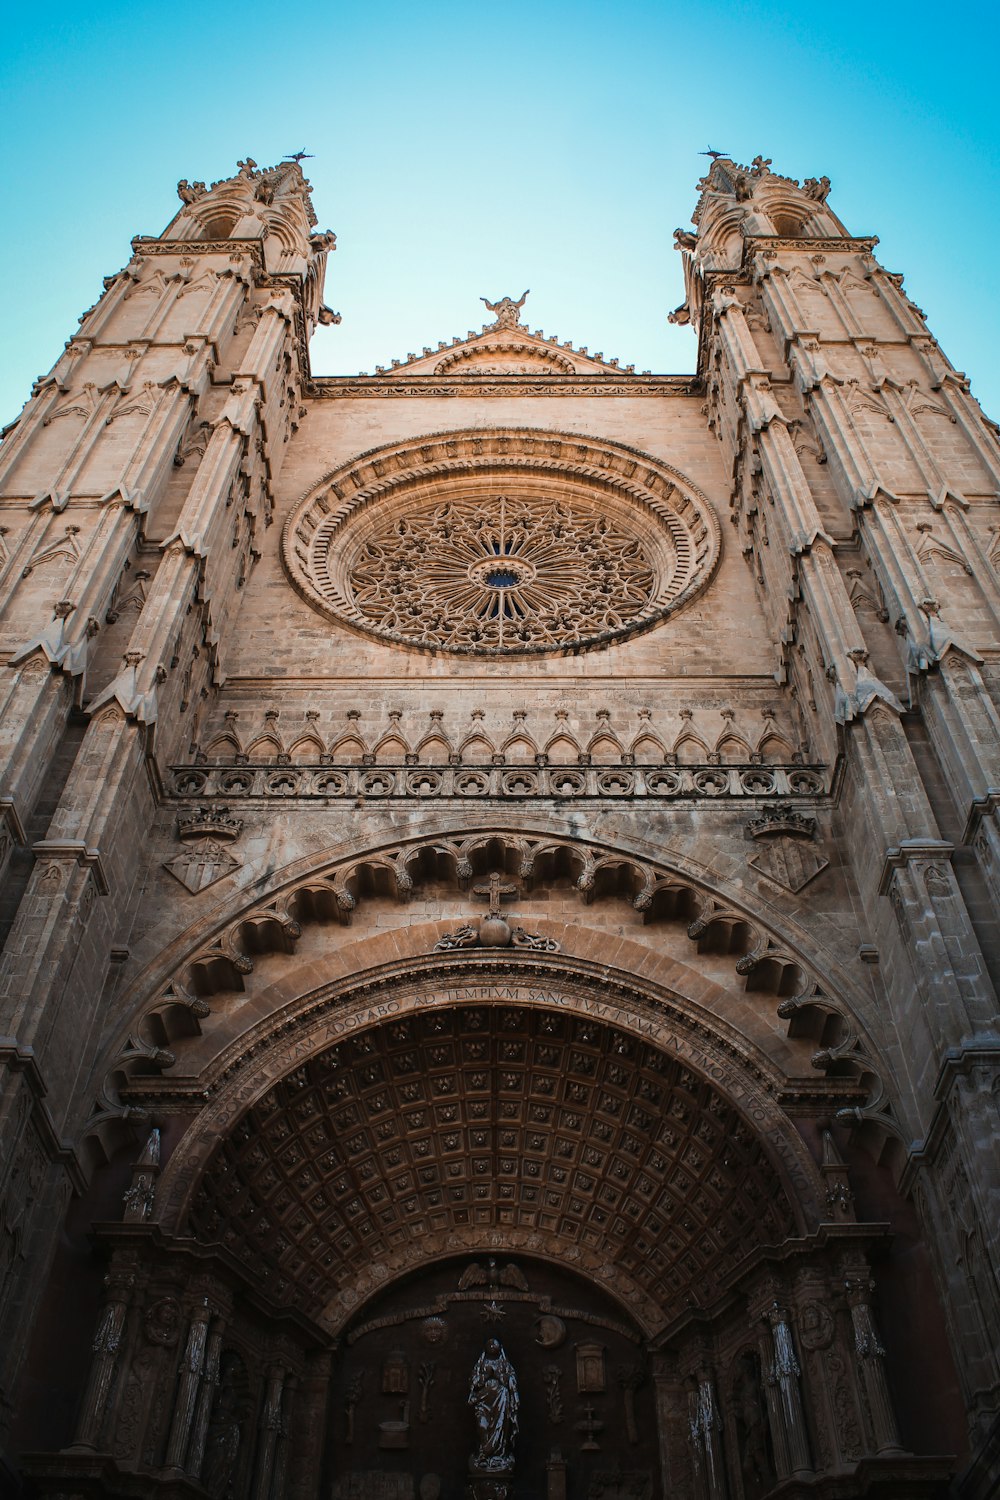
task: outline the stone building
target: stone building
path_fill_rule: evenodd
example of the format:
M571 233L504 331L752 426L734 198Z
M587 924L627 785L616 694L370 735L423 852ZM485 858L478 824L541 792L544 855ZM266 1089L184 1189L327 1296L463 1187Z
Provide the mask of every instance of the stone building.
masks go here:
M827 179L795 183L755 163L714 160L679 244L698 372L651 376L528 327L525 297L488 303L489 325L362 377L313 378L307 353L335 237L319 232L298 162L179 187L181 211L161 235L139 239L1 445L3 909L0 1141L0 1407L10 1493L294 1500L761 1500L765 1497L991 1497L1000 1481L998 1055L1000 447L903 285L827 205Z

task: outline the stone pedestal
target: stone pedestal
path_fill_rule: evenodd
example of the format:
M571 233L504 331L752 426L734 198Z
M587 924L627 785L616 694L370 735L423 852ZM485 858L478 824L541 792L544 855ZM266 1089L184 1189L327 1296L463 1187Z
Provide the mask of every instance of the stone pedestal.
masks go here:
M567 1465L559 1449L552 1451L549 1459L546 1464L546 1500L566 1500L567 1492Z
M470 1462L469 1478L466 1488L466 1500L508 1500L511 1487L512 1470L486 1470L477 1468Z

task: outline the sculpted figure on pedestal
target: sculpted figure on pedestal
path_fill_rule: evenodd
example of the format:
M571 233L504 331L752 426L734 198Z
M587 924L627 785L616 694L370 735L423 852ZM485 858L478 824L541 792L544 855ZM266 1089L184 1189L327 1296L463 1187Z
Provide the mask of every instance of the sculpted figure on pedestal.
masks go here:
M513 1450L518 1428L519 1395L515 1372L498 1339L489 1338L473 1372L468 1401L474 1410L480 1447L471 1461L473 1469L507 1472L513 1468Z
M208 1432L202 1480L203 1487L213 1496L220 1496L225 1493L237 1459L241 1438L242 1405L238 1379L240 1372L236 1363L231 1357L225 1365Z
M481 298L488 310L496 314L496 322L493 326L499 328L520 326L520 310L523 306L530 291L526 290L518 301L514 301L510 296L504 296L494 304L484 297Z

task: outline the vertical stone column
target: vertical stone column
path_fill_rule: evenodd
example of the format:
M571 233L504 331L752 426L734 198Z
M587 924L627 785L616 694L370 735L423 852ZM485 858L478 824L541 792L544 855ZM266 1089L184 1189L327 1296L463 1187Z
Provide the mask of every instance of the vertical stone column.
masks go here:
M72 704L73 690L70 678L54 669L47 655L40 648L2 674L0 686L0 812L6 820L10 835L0 847L0 879L15 845L27 841L27 825L45 770L58 743Z
M286 1492L287 1472L289 1456L289 1440L298 1381L294 1374L289 1374L285 1381L283 1399L279 1412L272 1477L268 1500L283 1500Z
M788 1311L776 1301L766 1310L765 1317L771 1331L773 1346L773 1369L780 1400L780 1407L787 1439L789 1463L793 1474L810 1473L812 1468L800 1384L801 1371L796 1358Z
M844 1339L844 1316L829 1271L824 1267L810 1263L796 1274L794 1284L796 1330L805 1379L812 1405L816 1468L818 1472L835 1472L858 1460L862 1455L851 1360ZM837 1171L835 1167L824 1165L824 1171ZM835 1191L842 1185L834 1175Z
M870 1300L875 1284L868 1276L848 1276L844 1283L852 1324L860 1378L871 1420L873 1438L878 1454L901 1452L883 1361L885 1353L878 1336Z
M311 1357L307 1365L296 1403L294 1418L291 1428L293 1439L288 1488L289 1500L317 1500L323 1456L323 1444L331 1371L332 1355L325 1352Z
M914 975L922 996L926 1022L932 1033L935 1052L928 1061L938 1068L946 1049L981 1033L996 1035L997 1003L951 864L952 846L944 840L911 838L887 852L879 892L888 896L908 951L915 956Z
M767 1316L768 1308L772 1306L780 1292L780 1286L772 1276L764 1276L751 1291L747 1310L749 1331L757 1350L767 1423L771 1438L775 1471L779 1482L792 1474L792 1459L783 1411L774 1351L774 1342Z
M209 1424L219 1384L221 1353L226 1320L218 1316L211 1323L207 1343L201 1382L196 1405L186 1463L186 1473L194 1480L200 1479Z
M692 1493L697 1500L709 1500L708 1478L705 1467L700 1428L700 1414L699 1391L696 1380L692 1377L686 1390L687 1412L688 1442L691 1458Z
M207 1297L203 1297L191 1312L187 1341L182 1361L180 1377L167 1447L165 1467L178 1473L183 1472L200 1386L208 1339L208 1326L211 1314Z
M282 1409L283 1391L286 1374L285 1366L274 1364L268 1370L268 1382L260 1426L260 1433L251 1494L253 1500L270 1500L276 1447L282 1422Z
M686 1458L686 1400L684 1386L679 1374L675 1357L659 1351L653 1355L651 1361L663 1493L681 1500L693 1495L689 1464Z
M125 1329L128 1308L132 1298L136 1282L135 1271L130 1267L116 1267L105 1277L108 1295L92 1345L94 1355L78 1419L73 1448L93 1451L97 1449Z
M712 1377L707 1367L703 1366L698 1371L697 1380L696 1429L703 1456L706 1487L709 1500L727 1500L727 1489L722 1449L722 1423L718 1409Z

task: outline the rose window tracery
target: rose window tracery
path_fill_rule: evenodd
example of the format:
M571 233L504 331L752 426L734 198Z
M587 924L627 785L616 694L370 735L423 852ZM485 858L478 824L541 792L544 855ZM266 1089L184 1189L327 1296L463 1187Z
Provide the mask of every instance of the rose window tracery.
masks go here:
M365 456L331 477L301 503L286 525L283 550L289 577L307 600L326 614L376 637L426 650L488 655L578 651L624 639L657 623L701 591L719 555L718 529L708 504L667 467L616 445L595 446L549 434L491 432L453 435Z
M626 630L647 610L657 582L657 570L637 529L603 515L596 507L501 495L425 504L389 523L362 545L347 567L351 596L358 613L375 628L409 636L449 650L564 647L583 637Z

